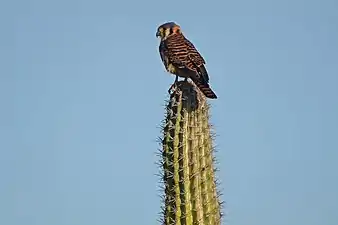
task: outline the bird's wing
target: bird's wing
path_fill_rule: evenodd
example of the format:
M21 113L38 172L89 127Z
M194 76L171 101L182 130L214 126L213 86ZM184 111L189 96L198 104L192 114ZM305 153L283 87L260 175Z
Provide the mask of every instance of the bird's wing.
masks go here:
M189 52L189 56L191 59L192 60L196 63L196 66L200 66L207 63L205 62L204 58L201 55L197 50L193 44L186 38L184 38L184 40L185 42L188 47Z
M182 35L177 34L169 37L164 41L160 44L160 51L162 60L167 61L175 65L177 68L187 69L194 72L192 74L190 77L193 81L204 94L209 98L217 98L216 94L213 92L208 83L209 81L209 77L204 65L205 61L203 58L191 42Z
M204 59L192 43L186 38L183 39L188 47L188 55L190 59L194 64L195 65L200 76L202 76L205 81L208 82L209 82L209 76L205 67L204 64L206 64L205 60Z
M186 64L188 58L187 57L187 51L186 51L182 41L176 38L177 35L174 35L161 42L160 46L160 50L161 58L162 58L166 61L167 65L169 62L179 68L187 68L189 69Z
M191 42L182 35L180 34L171 36L164 41L164 45L167 50L167 54L170 61L178 67L188 69L192 71L196 72L196 76L201 77L205 82L209 82L209 77L207 72L204 66L205 62L203 58Z

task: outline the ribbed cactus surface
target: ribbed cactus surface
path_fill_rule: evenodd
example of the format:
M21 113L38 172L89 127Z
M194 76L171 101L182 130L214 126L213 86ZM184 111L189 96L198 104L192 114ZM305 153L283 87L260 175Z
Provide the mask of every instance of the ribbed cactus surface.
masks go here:
M221 209L218 194L216 187L212 138L209 122L209 107L204 96L193 84L181 80L174 91L171 95L166 110L166 116L163 127L162 152L161 164L163 169L164 200L162 220L164 225L221 225Z

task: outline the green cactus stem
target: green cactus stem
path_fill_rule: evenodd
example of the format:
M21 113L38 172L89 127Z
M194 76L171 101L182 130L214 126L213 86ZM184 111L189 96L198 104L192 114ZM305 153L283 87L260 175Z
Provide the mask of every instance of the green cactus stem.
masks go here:
M166 110L166 116L163 127L163 133L161 155L161 163L163 174L164 194L163 199L164 201L163 212L161 220L164 225L221 225L221 206L215 178L214 160L212 138L209 121L209 107L203 94L197 88L194 84L186 81L180 81L171 95Z

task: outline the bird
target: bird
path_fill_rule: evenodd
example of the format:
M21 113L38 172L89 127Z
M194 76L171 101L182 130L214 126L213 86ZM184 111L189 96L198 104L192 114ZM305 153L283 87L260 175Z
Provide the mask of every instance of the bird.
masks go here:
M171 74L176 75L175 81L174 82L168 91L170 92L173 87L178 81L178 77L185 78L185 82L189 78L193 81L202 93L208 98L213 99L217 99L217 95L215 93L211 88L209 84L209 76L205 66L206 63L204 59L195 47L192 42L187 39L184 35L182 31L180 26L174 22L167 22L157 27L156 38L160 38L159 51L161 59L167 72Z

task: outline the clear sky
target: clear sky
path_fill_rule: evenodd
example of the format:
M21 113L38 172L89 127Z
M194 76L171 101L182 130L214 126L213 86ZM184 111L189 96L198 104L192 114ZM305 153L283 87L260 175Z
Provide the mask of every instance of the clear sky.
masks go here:
M205 57L212 87L220 98L211 102L211 113L217 136L216 141L219 173L226 215L223 224L236 225L338 225L338 0L300 0L270 1L266 0L212 1L173 1L60 0L56 1L38 0L12 0L0 2L0 221L2 225L108 225L157 224L160 203L156 161L160 159L155 154L159 146L156 140L160 134L159 127L164 116L164 102L168 97L166 91L175 78L165 72L158 53L158 41L155 37L157 26L169 20L180 24L185 34Z

